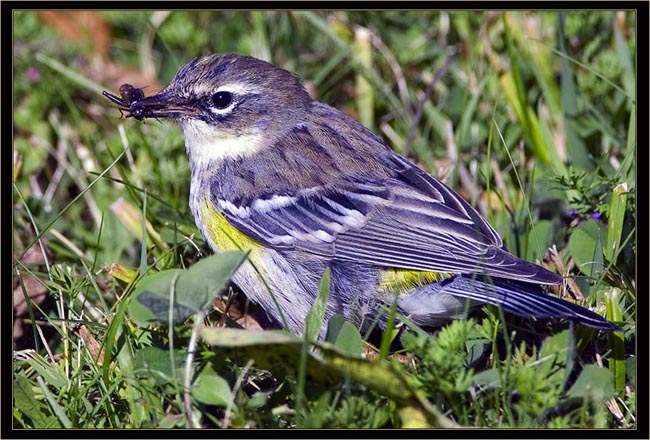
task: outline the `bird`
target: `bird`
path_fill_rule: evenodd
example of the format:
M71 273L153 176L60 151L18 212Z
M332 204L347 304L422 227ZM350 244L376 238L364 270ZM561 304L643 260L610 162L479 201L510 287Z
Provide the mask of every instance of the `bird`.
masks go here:
M562 284L563 277L543 267L512 255L490 223L456 192L387 145L381 138L347 114L311 97L297 75L260 59L240 54L211 54L195 58L177 71L171 82L158 93L145 97L141 89L123 84L120 96L104 94L134 119L168 119L181 125L191 174L189 205L199 231L214 252L248 251L248 258L231 279L247 297L293 334L301 335L324 273L329 268L331 281L321 338L328 320L337 313L361 329L387 326L387 310L394 305L399 318L422 327L440 327L451 320L465 318L469 310L489 303L515 315L545 319L564 319L605 332L621 328L589 309L547 293L542 286Z

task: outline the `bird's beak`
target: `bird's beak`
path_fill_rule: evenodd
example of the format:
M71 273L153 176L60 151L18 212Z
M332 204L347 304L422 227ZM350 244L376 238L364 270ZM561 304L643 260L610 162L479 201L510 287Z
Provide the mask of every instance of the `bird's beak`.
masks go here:
M197 113L197 108L188 102L184 102L175 95L167 91L163 91L158 94L143 98L131 103L128 108L129 115L139 120L147 118L167 118L178 119L186 117L191 117Z

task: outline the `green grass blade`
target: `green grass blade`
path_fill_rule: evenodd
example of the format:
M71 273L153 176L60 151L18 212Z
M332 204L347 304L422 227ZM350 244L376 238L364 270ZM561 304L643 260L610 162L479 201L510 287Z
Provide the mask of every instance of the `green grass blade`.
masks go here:
M636 95L636 76L634 63L632 61L633 57L631 55L627 44L618 25L614 24L613 28L614 30L614 36L616 51L618 57L619 63L623 70L622 81L623 79L623 86L628 96L632 97Z
M68 210L88 191L106 174L110 171L110 170L122 157L127 150L123 150L111 164L91 182L58 213L45 227L41 229L29 245L25 246L23 250L17 258L20 259L24 256L24 253L34 245ZM14 184L14 187L17 191L17 188Z
M330 270L328 266L325 271L321 279L318 294L308 314L305 324L304 335L304 339L309 342L312 342L317 340L323 325L323 321L325 314L330 291Z
M379 358L383 360L387 358L390 350L391 344L395 336L394 329L397 311L397 297L395 297L394 301L393 301L389 310L387 322L382 336L380 348Z
M608 225L607 242L605 250L605 257L613 263L621 249L621 240L623 232L623 228L626 209L628 187L626 183L621 183L614 188L611 197L608 213Z
M625 346L625 342L624 333L619 331L609 333L608 337L609 341L609 345L613 353L610 356L608 361L609 369L614 374L614 381L616 390L620 392L624 391L626 384ZM611 294L605 296L606 312L606 318L611 321L616 322L622 322L623 318L621 309L618 300L618 290L613 288Z
M60 62L54 59L40 53L35 54L36 60L44 64L75 82L84 88L92 91L101 96L105 88L102 86L90 80L85 76L66 66Z
M44 381L42 377L37 377L37 382L41 389L45 397L53 412L56 416L63 427L67 429L71 429L73 427L72 423L65 413L64 409L61 407L54 396L50 391L47 385Z
M374 91L373 86L359 70L356 75L357 101L360 122L367 127L372 130L374 126ZM362 66L367 70L372 69L372 47L370 39L370 30L359 26L355 31L355 40L354 49L356 57Z
M562 107L564 118L564 131L565 135L567 152L572 162L581 168L587 170L591 170L595 167L589 157L584 141L577 131L577 119L579 115L579 110L577 93L571 69L568 61L564 56L561 60L561 93ZM564 32L565 12L560 12L558 18L558 42L562 53L566 52L564 40L565 38Z

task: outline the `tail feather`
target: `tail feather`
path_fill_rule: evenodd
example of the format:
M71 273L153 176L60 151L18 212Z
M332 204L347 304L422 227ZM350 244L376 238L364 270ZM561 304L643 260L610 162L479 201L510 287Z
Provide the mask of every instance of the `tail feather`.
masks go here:
M421 306L426 307L426 296L450 295L457 297L498 306L511 313L525 317L550 318L564 318L589 327L609 331L621 331L620 327L586 308L545 293L539 286L495 278L489 280L465 275L457 275L438 283L428 286L413 294L424 295L418 302Z

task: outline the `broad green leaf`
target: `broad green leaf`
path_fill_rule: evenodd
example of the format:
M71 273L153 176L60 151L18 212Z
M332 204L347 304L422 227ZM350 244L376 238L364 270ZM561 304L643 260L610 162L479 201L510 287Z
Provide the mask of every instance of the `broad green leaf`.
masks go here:
M551 245L553 232L553 227L552 222L545 220L537 220L534 224L533 228L530 232L523 234L521 238L527 243L526 249L525 260L532 261L541 260L549 246Z
M238 251L231 251L222 253L207 257L198 262L190 267L187 272L188 276L183 278L201 277L205 277L207 282L212 283L214 286L206 285L201 286L205 289L220 290L225 288L231 276L246 259L246 254ZM179 282L184 283L189 280L180 279Z
M204 404L220 406L227 406L231 398L231 390L227 381L218 375L216 373L210 366L203 369L192 386L192 396L197 400Z
M181 371L185 357L185 353L178 351L173 351L174 363L178 371L172 371L172 363L170 357L170 351L155 347L147 346L135 352L134 365L137 373L142 376L149 378L153 378L158 385L162 385L168 383L173 382L175 377L180 377Z
M172 269L154 273L144 276L138 284L132 296L129 306L129 313L132 318L141 325L145 325L152 322L160 322L164 323L168 322L170 289L174 278L178 285L178 279L183 272L181 269ZM178 318L185 315L188 316L192 314L194 310L179 306L174 306L174 318Z
M571 398L591 398L598 401L603 401L614 397L615 393L612 375L610 371L605 368L599 367L595 365L586 365L577 380L569 390L567 396Z
M334 344L334 346L343 352L352 355L357 356L361 355L363 346L363 341L359 332L355 326L346 320L340 315L335 315L329 320L327 334L325 339L326 341Z
M569 356L570 336L569 330L565 330L555 335L549 337L545 340L539 355L539 361L532 365L537 369L539 376L544 377L549 380L559 383L563 381L565 376L567 365L571 368Z
M226 287L231 277L247 257L243 252L227 252L204 258L186 270L172 269L147 275L140 281L133 294L129 309L132 317L138 322L142 324L153 322L167 323L169 319L169 303L173 286L173 295L174 299L173 312L174 323L178 324L184 321L193 314L209 306L214 298Z
M570 333L567 329L557 334L546 338L539 354L540 358L552 357L561 365L565 364L568 350Z
M203 309L209 305L219 292L226 288L232 276L240 266L246 260L246 254L238 251L222 253L207 257L194 264L179 278L176 293L176 298L179 303L197 311Z
M345 318L342 315L336 314L329 320L327 332L325 337L325 341L334 344L344 322L345 322Z
M473 383L490 387L501 387L501 375L499 369L495 368L493 368L486 370L482 371L474 375L473 379Z
M471 367L477 362L484 356L491 345L491 341L486 338L478 338L476 339L470 339L466 341L465 345L467 352L465 363L467 367Z
M34 389L30 381L24 376L17 376L13 386L14 400L14 408L23 412L32 421L32 427L39 429L50 428L60 426L52 416L48 417L43 410L44 406L41 400L36 398L34 394Z
M580 224L576 230L571 235L569 242L569 249L574 260L579 269L588 276L597 277L604 270L602 250L599 252L602 247L602 243L606 241L606 231L596 220L589 220Z

